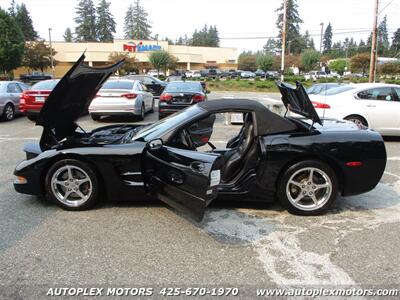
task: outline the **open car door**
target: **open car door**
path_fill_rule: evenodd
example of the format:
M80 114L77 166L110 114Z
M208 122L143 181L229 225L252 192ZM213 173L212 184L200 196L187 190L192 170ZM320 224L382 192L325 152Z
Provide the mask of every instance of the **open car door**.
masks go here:
M206 208L217 195L221 176L220 171L222 167L223 158L219 155L175 148L163 145L161 139L156 139L147 144L143 157L142 172L144 176L144 181L149 191L154 193L162 201L189 216L199 222L203 219Z

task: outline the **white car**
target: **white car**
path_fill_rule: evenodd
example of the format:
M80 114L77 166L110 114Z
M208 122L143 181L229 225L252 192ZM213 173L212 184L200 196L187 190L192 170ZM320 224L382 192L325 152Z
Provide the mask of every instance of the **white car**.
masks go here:
M305 80L312 80L314 81L320 78L327 78L328 76L326 72L324 71L310 71L310 72L305 74L304 76Z
M186 77L189 78L200 78L201 76L201 75L200 71L187 71L185 74Z
M147 73L148 76L152 76L154 77L161 76L165 76L164 72L160 71L161 72L157 72L157 70L149 70Z
M90 104L89 108L89 112L93 120L98 121L102 116L117 115L125 115L136 116L141 120L143 120L146 112L154 112L154 100L153 96L141 82L137 80L128 80L109 80L104 84Z
M357 124L369 127L377 131L383 135L391 135L400 136L400 85L373 83L360 83L341 86L327 91L324 94L310 95L310 98L319 116L326 118L332 118L350 120Z
M255 78L256 76L256 74L250 71L243 71L240 73L240 77L243 78Z

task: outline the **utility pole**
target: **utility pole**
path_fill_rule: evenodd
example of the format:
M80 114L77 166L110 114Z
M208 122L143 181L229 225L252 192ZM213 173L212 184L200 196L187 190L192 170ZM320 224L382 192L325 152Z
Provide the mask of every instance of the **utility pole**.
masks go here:
M284 72L285 62L284 64L285 56L286 37L287 17L287 0L284 0L283 13L283 19L282 38L282 44L281 63L281 80L283 83L284 79Z
M52 47L51 32L52 28L48 28L49 33L49 37L50 51L50 58L51 64L52 74L54 78L54 68L53 53Z
M369 77L369 81L370 83L375 81L375 74L376 58L377 54L376 50L377 34L377 23L379 8L379 0L375 0L374 22L373 23L372 41L371 48L370 64Z
M320 53L322 53L323 40L323 36L324 24L323 22L320 23L321 27L320 42Z

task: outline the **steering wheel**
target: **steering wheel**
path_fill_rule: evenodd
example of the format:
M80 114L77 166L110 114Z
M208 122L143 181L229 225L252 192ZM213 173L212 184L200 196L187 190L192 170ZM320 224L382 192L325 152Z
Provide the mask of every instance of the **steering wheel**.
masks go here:
M189 149L194 150L196 149L194 142L193 142L191 137L187 130L185 129L184 129L181 131L181 135L184 140L189 148Z

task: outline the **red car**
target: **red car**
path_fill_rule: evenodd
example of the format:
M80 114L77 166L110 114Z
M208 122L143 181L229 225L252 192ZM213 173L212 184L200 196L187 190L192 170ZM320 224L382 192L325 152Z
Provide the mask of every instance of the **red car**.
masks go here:
M27 115L28 119L34 121L37 117L45 102L47 98L53 89L57 84L60 80L45 80L37 83L33 85L30 89L23 92L20 96L20 111Z

